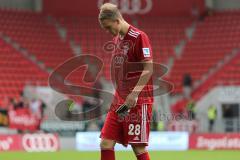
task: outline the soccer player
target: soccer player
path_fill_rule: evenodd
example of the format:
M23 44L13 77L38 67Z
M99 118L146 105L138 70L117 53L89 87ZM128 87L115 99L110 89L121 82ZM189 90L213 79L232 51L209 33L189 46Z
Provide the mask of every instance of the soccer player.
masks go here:
M101 27L109 33L114 36L114 41L116 48L112 60L113 77L115 80L116 89L115 96L116 101L114 100L107 115L101 134L101 160L115 160L115 156L114 147L116 143L124 144L124 146L131 145L134 152L138 160L151 160L145 146L148 146L148 141L152 111L153 97L152 74L153 70L152 57L152 51L148 36L142 31L129 24L125 21L116 5L110 3L106 3L101 6L99 16L99 20ZM124 106L125 106L125 110L127 106L127 112L122 112L128 114L117 114L123 111L118 108Z

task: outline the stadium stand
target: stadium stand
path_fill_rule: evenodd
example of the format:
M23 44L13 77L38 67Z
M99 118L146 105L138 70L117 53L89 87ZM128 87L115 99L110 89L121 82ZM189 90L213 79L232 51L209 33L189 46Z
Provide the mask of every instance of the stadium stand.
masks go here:
M23 90L24 86L28 83L32 85L41 85L46 86L47 84L48 74L37 67L34 63L29 60L16 50L10 45L1 40L0 41L0 93L0 98L2 101L5 97L8 98L19 98L20 94ZM0 103L2 102L1 100Z
M207 93L208 90L214 87L219 85L224 86L239 86L240 84L240 54L238 53L231 61L226 64L219 70L208 78L207 81L202 84L197 90L193 92L193 97L194 99L198 99L202 96Z
M176 54L174 50L177 45L182 41L180 40L186 40L187 38L185 32L187 27L188 28L192 24L192 20L188 17L181 17L171 18L173 17L165 18L161 18L157 21L156 22L156 18L151 18L147 17L149 18L142 18L138 21L139 25L139 27L143 30L148 34L150 38L152 43L155 60L155 61L160 63L167 64L169 59L169 58L173 57L176 58Z
M152 40L156 61L164 64L168 63L169 58L174 58L175 60L168 79L175 84L175 93L182 93L182 78L185 73L190 73L195 82L199 80L208 73L210 69L215 68L218 63L222 61L235 49L239 47L240 33L239 25L240 11L227 11L214 14L201 21L198 22L195 32L191 40L187 40L185 31L192 23L191 18L177 17L179 18L160 18L158 22L153 18L143 18L137 21L137 25L149 34L149 36ZM73 40L78 45L81 47L81 53L86 54L93 54L98 56L109 62L111 57L103 51L103 44L112 39L100 29L98 22L95 18L91 17L80 18L68 17L56 17L57 22L65 28L67 32L66 43L60 36L53 21L48 17L42 14L28 11L0 10L0 31L5 35L9 37L32 55L36 57L37 61L43 63L47 69L53 69L66 60L74 55L69 42ZM223 77L229 76L225 71L233 67L235 71L237 66L231 64L223 67L218 74L219 80L213 83L210 78L193 92L199 91L196 97L200 97L205 91L209 90L212 86L220 83L226 84ZM16 91L20 88L6 84L6 87L1 87L1 94L10 95L16 95ZM31 76L35 78L30 81L40 81L40 83L46 85L47 83L43 77L47 76L47 72L37 71L31 72L39 76ZM187 41L186 45L180 58L176 56L174 49L179 44L181 40ZM104 68L103 74L110 81L110 63L107 63ZM79 74L83 71L77 71L74 76L67 77L73 82L79 83ZM25 58L8 45L8 52L15 52L14 56L21 56L21 60ZM35 64L29 62L28 65L32 64L31 68L39 70ZM4 92L8 90L15 88L13 92ZM1 45L6 45L3 41ZM2 79L0 83L5 83ZM22 80L27 82L27 79ZM10 74L9 72L3 74ZM4 56L3 58L8 58Z
M197 26L196 32L194 34L193 38L187 43L182 55L179 59L175 60L175 62L170 74L170 79L175 85L175 93L182 93L182 78L185 73L190 73L192 77L195 82L202 79L201 78L209 72L209 70L217 67L218 62L224 61L227 55L231 54L234 49L239 48L240 32L239 25L240 11L225 11L223 12L215 13L214 15L207 17L204 21L200 21ZM211 89L211 87L203 84L205 90Z
M61 18L57 18L59 22L67 31L67 42L74 41L75 44L80 46L82 55L83 54L90 54L95 55L104 59L105 62L111 62L111 55L110 53L108 54L104 52L103 47L105 43L112 40L112 37L105 33L100 27L97 19L92 17L80 17L82 18L74 17L59 17ZM106 79L110 80L110 63L105 63L104 66L102 75L103 74L106 78Z
M61 39L57 32L55 26L50 23L47 19L47 17L39 13L35 13L30 11L24 11L4 10L0 10L0 30L6 35L10 37L14 41L20 44L22 48L26 49L40 61L44 63L46 67L50 68L54 68L58 65L63 62L67 59L73 56L73 53L69 45L65 44Z

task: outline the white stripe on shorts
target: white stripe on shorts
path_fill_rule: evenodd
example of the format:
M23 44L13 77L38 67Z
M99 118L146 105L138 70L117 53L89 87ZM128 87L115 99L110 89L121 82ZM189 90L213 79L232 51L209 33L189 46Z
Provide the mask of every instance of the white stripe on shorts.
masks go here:
M141 119L142 117L141 128L141 143L143 140L143 124L144 126L143 122L144 124L143 120L144 112L143 110L144 108L142 104L142 114Z
M146 128L147 122L147 104L145 104L144 109L145 110L144 117L144 141L148 141L146 139L146 132L147 132Z
M146 142L147 138L146 137L146 126L147 112L147 106L148 105L144 104L142 106L142 119L141 134L141 142Z

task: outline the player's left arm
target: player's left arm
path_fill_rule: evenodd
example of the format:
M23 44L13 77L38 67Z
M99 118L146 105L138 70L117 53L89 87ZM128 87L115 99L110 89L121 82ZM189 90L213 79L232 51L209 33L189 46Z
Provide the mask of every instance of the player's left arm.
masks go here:
M142 61L143 66L143 70L139 79L138 82L134 88L132 92L138 95L139 95L139 94L143 89L150 79L153 73L153 61L151 60L147 60L149 61Z
M137 83L130 94L127 97L125 101L125 104L130 108L134 107L135 106L139 95L143 89L150 79L153 73L153 64L152 57L153 59L152 52L152 51L149 38L148 37L145 33L142 33L142 34L138 36L136 42L134 50L135 50L136 54L136 59L143 64L143 69L140 78L139 78ZM137 65L139 65L138 63Z
M125 104L130 108L134 107L136 104L138 97L140 93L143 89L150 79L153 73L153 65L152 60L147 60L149 61L142 61L143 65L143 70L139 79L137 83L132 91L127 97L125 101Z

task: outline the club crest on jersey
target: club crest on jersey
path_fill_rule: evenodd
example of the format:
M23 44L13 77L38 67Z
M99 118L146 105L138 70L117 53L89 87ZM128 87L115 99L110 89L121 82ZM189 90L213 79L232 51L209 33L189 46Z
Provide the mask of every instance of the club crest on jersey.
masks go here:
M145 57L150 57L150 49L148 48L142 48L144 57L147 58Z

